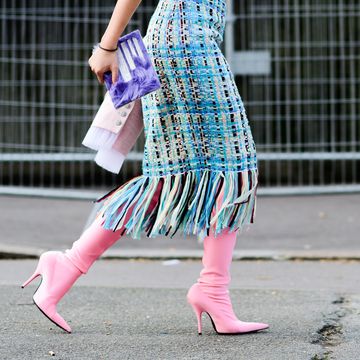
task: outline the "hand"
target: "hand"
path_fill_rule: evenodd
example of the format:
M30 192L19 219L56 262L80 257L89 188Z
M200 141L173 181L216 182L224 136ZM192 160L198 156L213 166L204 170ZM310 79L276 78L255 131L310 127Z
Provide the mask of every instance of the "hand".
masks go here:
M88 62L91 69L96 75L98 80L100 84L104 84L104 80L103 76L104 72L111 70L112 76L112 83L115 83L118 77L118 62L116 52L109 52L100 48L97 48L89 59Z

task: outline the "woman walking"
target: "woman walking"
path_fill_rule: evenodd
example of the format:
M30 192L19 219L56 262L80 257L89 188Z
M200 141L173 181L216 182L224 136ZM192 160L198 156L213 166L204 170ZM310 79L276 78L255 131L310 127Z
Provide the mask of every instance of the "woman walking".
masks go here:
M216 332L222 334L239 334L257 331L268 328L269 324L241 321L236 317L229 297L230 267L237 235L246 224L254 223L258 177L256 150L244 107L228 64L219 47L223 39L226 11L226 0L160 0L150 20L144 40L161 84L159 89L141 98L144 125L145 141L142 174L117 187L96 201L103 203L94 221L66 252L49 251L42 254L34 274L24 283L23 287L42 274L42 282L33 297L34 302L49 319L67 332L71 332L71 328L56 310L56 305L81 275L86 274L94 262L125 233L136 239L143 231L149 238L161 235L171 237L176 233L195 234L202 240L204 251L202 260L203 268L197 281L188 291L187 300L197 317L199 335L201 331L202 313L207 313ZM111 69L114 82L118 74L118 65L114 51L119 38L139 4L140 0L118 0L108 26L100 42L100 46L89 59L89 66L103 84L103 73Z

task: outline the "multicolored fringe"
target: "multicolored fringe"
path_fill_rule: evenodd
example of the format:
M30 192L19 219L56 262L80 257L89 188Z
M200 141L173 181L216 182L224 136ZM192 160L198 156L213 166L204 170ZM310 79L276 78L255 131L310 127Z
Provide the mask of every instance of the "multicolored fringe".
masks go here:
M225 228L230 226L230 231L241 229L243 225L253 223L256 209L256 193L258 182L258 173L257 169L239 172L231 171L194 170L178 174L171 174L164 176L150 176L140 175L115 188L94 202L105 201L97 216L105 217L103 228L115 230L124 227L123 233L130 234L133 239L140 239L140 234L145 231L147 237L154 237L158 235L173 236L179 230L183 231L184 236L191 234L199 236L201 240L208 234L211 226L214 231L215 236ZM148 207L153 199L156 190L159 195L154 206ZM223 197L219 198L220 190L224 190ZM129 218L125 215L133 208ZM125 224L125 218L129 219Z

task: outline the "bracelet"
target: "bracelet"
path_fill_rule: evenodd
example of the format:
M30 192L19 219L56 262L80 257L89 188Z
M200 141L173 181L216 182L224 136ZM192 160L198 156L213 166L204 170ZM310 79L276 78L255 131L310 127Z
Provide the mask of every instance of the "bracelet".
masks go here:
M115 49L109 49L103 48L100 44L99 42L98 46L103 50L113 52L117 50L118 48L118 47L117 45Z

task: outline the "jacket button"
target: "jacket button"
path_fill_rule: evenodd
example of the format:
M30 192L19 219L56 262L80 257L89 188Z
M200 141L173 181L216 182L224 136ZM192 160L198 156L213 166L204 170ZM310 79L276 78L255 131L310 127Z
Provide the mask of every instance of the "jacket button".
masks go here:
M127 106L125 107L129 109L131 106L130 102L129 104L125 105Z
M122 111L120 115L124 117L128 114L126 113L128 112L124 111L123 112Z
M119 119L116 123L116 125L122 125L122 121L120 120Z

